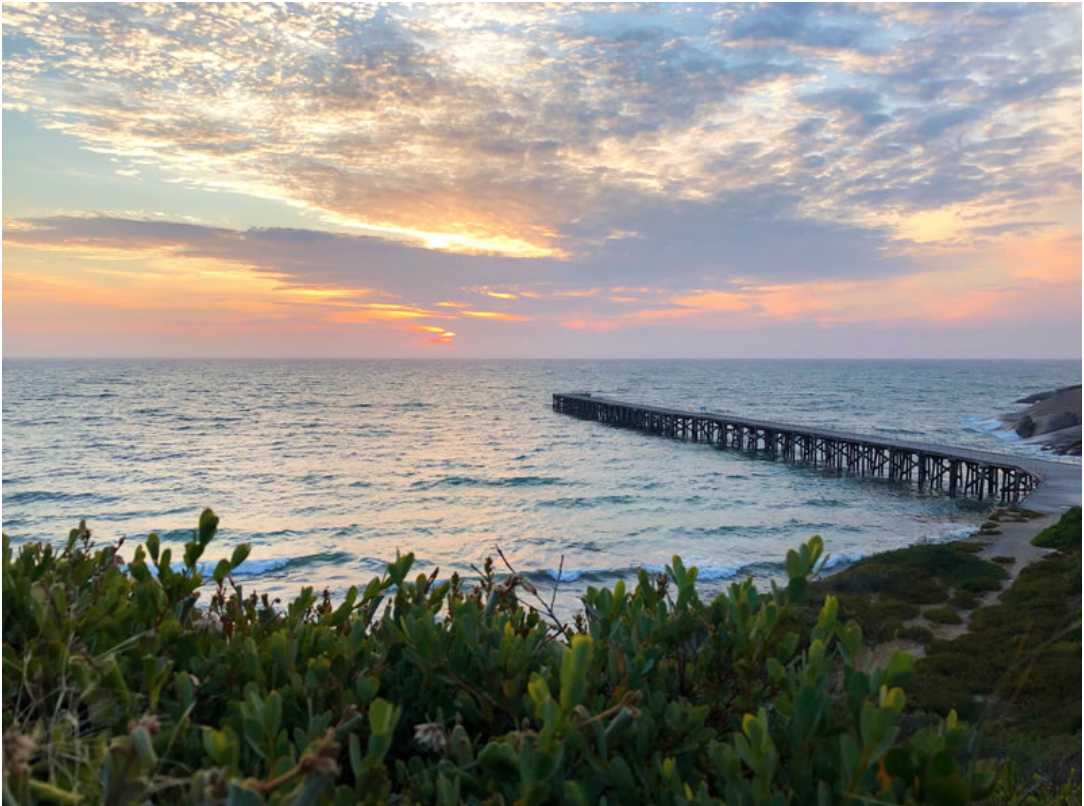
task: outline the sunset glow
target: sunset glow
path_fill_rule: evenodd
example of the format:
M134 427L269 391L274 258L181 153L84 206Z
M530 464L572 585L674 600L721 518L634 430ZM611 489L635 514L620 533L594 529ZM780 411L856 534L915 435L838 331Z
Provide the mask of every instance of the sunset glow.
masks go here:
M474 5L10 4L4 10L4 354L15 356L239 355L372 356L999 356L1079 356L1081 308L1081 8L1073 5L793 6L738 4L682 6Z

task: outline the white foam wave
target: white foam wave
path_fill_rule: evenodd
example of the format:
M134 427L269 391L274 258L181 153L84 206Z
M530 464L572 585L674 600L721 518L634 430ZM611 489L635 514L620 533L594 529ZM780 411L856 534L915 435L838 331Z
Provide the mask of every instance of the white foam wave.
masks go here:
M572 582L578 580L586 574L594 573L594 569L564 569L556 569L543 569L542 573L550 577L555 581L559 580L563 582Z
M748 568L750 564L728 565L719 566L694 562L687 562L685 567L690 568L695 566L698 570L697 581L713 581L737 577L744 569ZM650 573L661 574L666 572L665 566L650 564L642 564L642 568Z
M820 563L820 570L825 571L833 569L837 569L841 566L845 566L850 565L870 555L863 552L840 552L842 553L830 554Z
M970 432L987 433L1002 441L1011 442L1019 441L1020 437L1000 419L994 418L984 418L973 416L962 416L958 419Z
M247 559L237 568L231 572L230 576L234 577L251 576L258 576L282 570L290 565L307 562L313 559L310 555L301 557L287 557L260 559ZM196 563L196 568L205 580L210 580L219 560L201 561ZM181 573L186 569L183 560L170 563L170 569L176 573ZM157 576L157 568L148 556L146 563L148 570L152 576Z

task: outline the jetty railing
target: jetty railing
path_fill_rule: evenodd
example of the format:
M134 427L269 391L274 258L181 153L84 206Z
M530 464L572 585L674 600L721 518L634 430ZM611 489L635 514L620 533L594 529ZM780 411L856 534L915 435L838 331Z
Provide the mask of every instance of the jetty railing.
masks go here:
M709 411L694 412L619 401L584 393L553 394L553 410L562 414L665 436L758 453L772 458L824 467L863 476L874 476L916 484L920 490L940 491L951 497L973 497L980 500L997 498L1001 503L1017 504L1048 477L1042 462L980 450L867 435L803 425L794 425Z

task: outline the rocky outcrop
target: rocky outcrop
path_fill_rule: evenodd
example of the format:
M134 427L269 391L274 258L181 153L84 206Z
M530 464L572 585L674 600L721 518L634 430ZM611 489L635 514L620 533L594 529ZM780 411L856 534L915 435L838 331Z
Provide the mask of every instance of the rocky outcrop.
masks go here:
M1080 384L1072 386L1064 387L1056 390L1040 392L1026 396L1015 401L1018 404L1032 404L1044 401L1056 395L1063 393L1082 389Z
M1021 398L1017 403L1031 405L1025 410L1001 415L999 419L1009 428L1013 429L1021 439L1042 444L1044 448L1058 454L1081 455L1081 385L1075 385L1048 392L1040 392Z

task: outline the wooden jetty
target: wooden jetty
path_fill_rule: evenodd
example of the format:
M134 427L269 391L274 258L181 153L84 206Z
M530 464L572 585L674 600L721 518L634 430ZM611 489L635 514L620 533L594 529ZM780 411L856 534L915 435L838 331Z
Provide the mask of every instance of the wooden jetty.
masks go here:
M1047 478L1058 478L1057 487L1074 490L1079 505L1081 465L1026 459L960 447L921 443L844 432L809 426L792 425L713 412L694 412L629 403L583 393L553 394L553 411L584 419L661 435L757 453L768 458L799 462L863 476L875 476L918 485L918 489L943 493L949 496L996 500L1004 504L1021 505ZM1051 511L1063 509L1075 502L1062 504L1060 494Z

